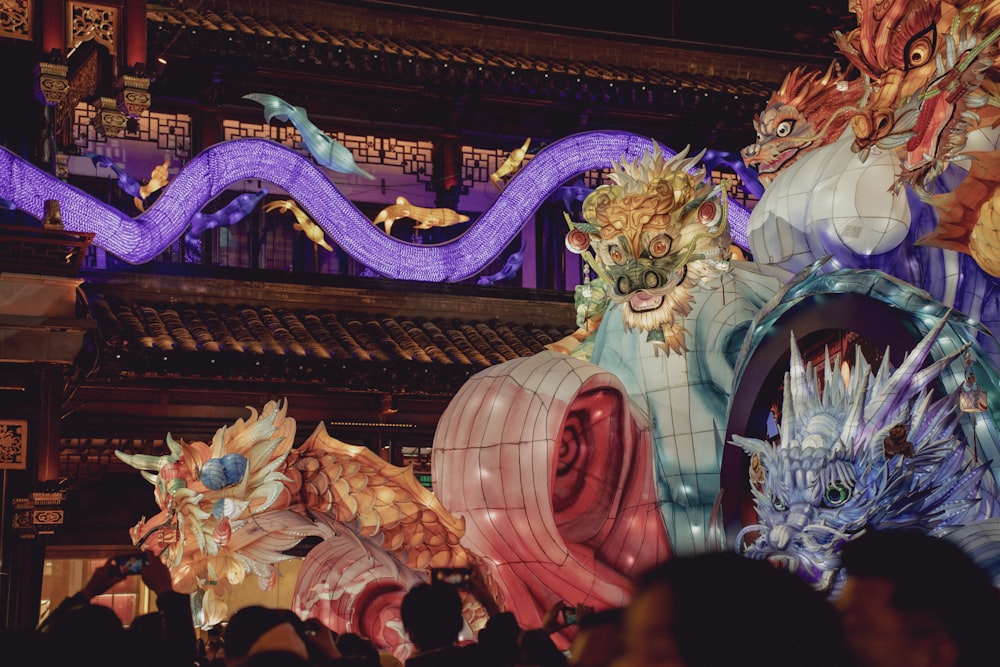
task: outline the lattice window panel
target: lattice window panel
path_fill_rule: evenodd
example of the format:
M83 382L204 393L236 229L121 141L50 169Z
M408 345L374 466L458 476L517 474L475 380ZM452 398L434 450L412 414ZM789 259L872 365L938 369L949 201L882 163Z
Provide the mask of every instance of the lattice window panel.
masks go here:
M735 174L719 171L711 171L710 178L713 184L718 185L723 185L725 193L735 201L746 208L751 208L756 204L758 200L743 189L742 180Z
M374 140L372 147L372 151L380 156L380 164L400 167L404 174L416 176L419 182L430 182L433 175L433 152L434 148L432 142L418 142L404 141L392 138L369 138Z
M138 128L136 132L128 132L120 138L155 143L158 149L172 151L175 157L186 159L191 156L192 136L192 118L185 114L169 114L147 111L138 118ZM119 155L111 154L103 147L108 144L108 139L96 131L91 124L97 109L82 101L74 110L73 130L74 144L83 150L99 153L117 161L125 161L124 147ZM97 150L100 145L102 150Z
M463 183L467 185L478 183L490 183L490 175L496 171L504 162L510 154L510 150L476 148L471 146L462 146L462 175ZM581 176L586 187L594 188L606 182L606 176L611 170L590 170ZM529 154L523 159L522 168L534 157Z
M12 38L26 40L32 40L33 21L32 10L33 1L29 0L4 0L0 12L0 38Z
M292 125L285 126L244 123L236 120L222 120L222 141L228 141L245 138L259 138L273 140L295 150L301 142L301 136Z
M510 152L498 149L486 149L469 146L462 146L462 179L464 184L469 185L475 183L489 183L491 175L504 163ZM525 157L522 165L526 165L531 159L530 155Z
M401 168L404 174L417 177L418 182L429 182L433 175L433 144L429 142L415 142L383 137L355 135L339 132L327 132L328 136L339 142L349 149L357 164L380 165ZM262 138L272 140L293 149L303 151L301 134L292 126L267 125L246 123L235 120L224 120L222 126L222 140L227 141L244 138Z

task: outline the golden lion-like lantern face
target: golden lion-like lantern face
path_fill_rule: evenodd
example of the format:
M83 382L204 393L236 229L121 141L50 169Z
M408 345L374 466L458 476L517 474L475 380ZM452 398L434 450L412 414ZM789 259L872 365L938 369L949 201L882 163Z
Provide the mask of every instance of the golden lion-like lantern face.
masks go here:
M589 261L601 278L611 286L611 299L622 307L623 321L627 328L646 332L668 352L684 353L682 318L691 312L694 288L719 275L729 258L730 241L726 216L726 199L721 190L704 181L704 168L691 172L702 155L687 159L687 150L668 160L664 158L658 147L634 163L616 164L610 178L614 184L599 187L587 197L583 204L584 223L574 223L575 234L588 233L595 252Z

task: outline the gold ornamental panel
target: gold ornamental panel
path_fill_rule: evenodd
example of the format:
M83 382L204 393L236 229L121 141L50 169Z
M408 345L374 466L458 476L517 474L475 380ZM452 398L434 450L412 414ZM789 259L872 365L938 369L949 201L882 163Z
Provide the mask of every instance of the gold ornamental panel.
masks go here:
M74 49L82 43L91 40L104 45L113 56L117 53L118 37L120 18L118 8L99 4L72 2L67 2L67 50Z
M0 0L0 37L28 40L32 40L33 28L32 0Z

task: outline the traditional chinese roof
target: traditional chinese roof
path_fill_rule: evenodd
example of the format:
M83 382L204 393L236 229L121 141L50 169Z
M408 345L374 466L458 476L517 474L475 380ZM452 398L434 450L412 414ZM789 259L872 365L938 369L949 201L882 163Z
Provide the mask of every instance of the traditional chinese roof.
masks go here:
M90 301L108 347L116 353L146 351L153 355L163 353L202 354L208 357L229 357L231 361L246 360L247 364L237 363L228 370L239 373L242 365L258 364L261 359L283 360L281 365L317 362L323 366L399 362L448 366L455 365L474 371L544 350L544 346L572 332L574 327L542 323L428 318L418 315L369 314L347 310L287 308L279 305L213 303L202 301L172 303L142 300L128 301L98 294ZM196 373L214 375L222 370L201 366Z
M465 22L410 12L394 6L392 11L297 0L273 6L247 2L206 0L195 9L170 0L148 6L148 50L151 61L162 54L170 63L163 78L153 86L154 99L186 100L194 96L229 110L247 106L248 117L260 115L242 99L245 94L265 89L308 109L312 117L334 119L338 128L386 125L427 135L427 131L468 132L506 147L510 137L530 136L539 141L551 141L585 129L625 129L677 143L736 151L753 138L751 120L788 71L806 63L825 69L829 57L746 50L741 51L619 34L571 34L525 20L516 25ZM209 84L205 63L212 63Z
M576 329L567 295L545 297L557 303L542 304L551 314L540 319L541 308L529 313L487 296L488 292L465 286L437 287L438 294L380 292L376 286L385 281L354 280L358 288L258 285L241 296L238 288L206 295L203 280L179 279L183 283L202 287L194 291L156 289L143 293L111 283L86 286L91 311L101 331L104 374L159 375L197 379L284 380L354 389L451 393L470 375L484 368L538 352ZM475 304L465 315L455 303ZM501 314L489 319L482 315L491 310ZM372 373L373 369L392 369L384 374ZM350 306L361 301L363 308Z
M738 76L715 75L704 72L704 66L692 66L688 57L683 67L670 70L651 68L654 63L647 59L644 67L623 62L619 64L596 58L594 52L575 57L561 57L556 54L526 55L523 48L498 49L475 44L448 44L425 39L351 30L300 20L280 20L222 11L150 5L146 14L151 27L173 33L187 27L189 35L201 34L207 40L222 34L235 51L258 38L263 38L265 46L273 46L273 58L304 66L322 65L326 50L340 55L350 51L378 60L378 56L395 57L437 65L468 65L516 72L561 75L615 82L675 87L689 87L704 91L761 96L767 96L781 78L772 71L755 72L762 80ZM287 48L294 42L310 48L310 54L301 54ZM413 34L421 36L427 33L412 29Z
M220 425L245 416L246 406L261 407L267 400L286 399L304 437L321 420L350 442L374 444L378 438L428 447L439 417L459 388L476 372L507 360L530 355L576 329L573 293L453 284L420 284L342 276L311 276L308 283L294 282L296 276L227 271L221 278L216 271L186 267L184 276L142 272L85 272L82 289L97 335L77 361L78 374L66 380L62 426L64 451L59 462L64 475L95 477L116 467L108 448L153 453L167 433L188 439L210 439Z

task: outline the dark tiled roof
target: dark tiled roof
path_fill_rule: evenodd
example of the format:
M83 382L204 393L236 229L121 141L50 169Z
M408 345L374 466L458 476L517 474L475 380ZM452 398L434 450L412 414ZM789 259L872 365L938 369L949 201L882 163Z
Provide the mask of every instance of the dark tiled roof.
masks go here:
M516 71L547 77L551 75L624 84L696 90L729 95L744 95L766 98L775 87L775 83L671 69L644 67L616 66L597 59L587 61L547 56L530 56L473 45L468 46L452 45L351 31L299 21L278 21L225 11L202 10L149 4L146 17L152 27L166 28L172 41L177 30L187 29L187 34L179 34L180 40L170 42L177 49L183 50L185 37L198 35L196 41L204 47L208 42L227 42L237 54L260 50L266 43L267 59L298 61L299 66L321 65L330 60L340 65L345 53L384 59L381 65L366 59L366 69L378 67L388 74L394 71L392 63L400 59L460 68L476 67L480 71ZM156 44L157 36L154 28L150 38ZM295 43L304 49L308 46L308 52L300 53ZM331 49L330 56L321 55ZM484 78L480 72L475 78Z
M453 367L451 374L460 379L481 369L541 351L544 346L574 331L572 327L525 323L379 315L347 311L290 309L278 306L195 302L179 303L132 301L98 295L91 297L91 309L98 322L107 355L130 357L126 371L177 374L180 368L196 376L261 376L320 381L327 377L326 370L355 371L381 366L408 367L412 373L423 368ZM142 359L162 361L167 364L136 363Z

